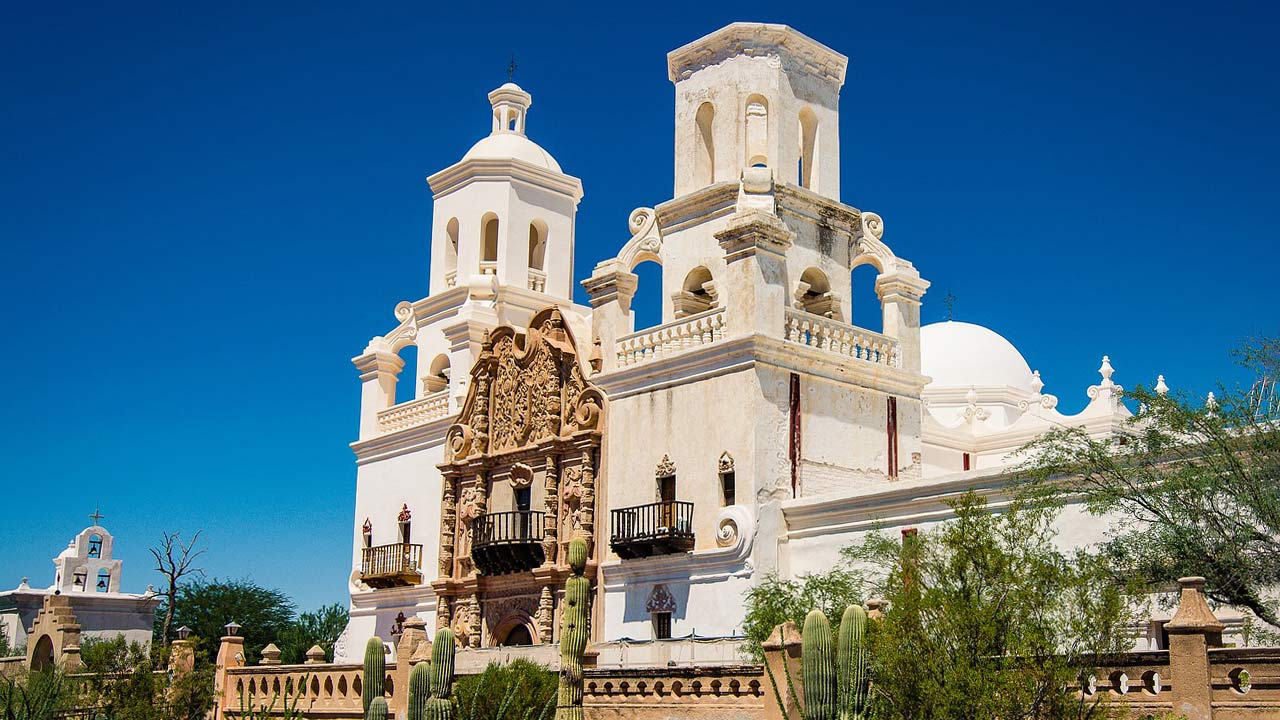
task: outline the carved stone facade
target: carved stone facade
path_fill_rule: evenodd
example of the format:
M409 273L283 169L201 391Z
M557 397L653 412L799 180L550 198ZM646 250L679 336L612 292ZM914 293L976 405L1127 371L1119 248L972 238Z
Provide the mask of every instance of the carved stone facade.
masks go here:
M445 462L439 466L444 478L439 564L440 577L432 584L439 597L438 624L452 626L463 645L479 647L519 642L552 643L558 592L569 570L564 561L568 541L578 536L586 539L594 554L596 501L595 476L602 436L603 395L586 381L587 363L559 309L550 308L535 315L526 331L500 325L488 334L472 371L470 390L456 423L447 430ZM486 563L486 545L501 545L504 553L523 552L505 564ZM510 635L518 626L528 632ZM594 562L587 573L594 576Z

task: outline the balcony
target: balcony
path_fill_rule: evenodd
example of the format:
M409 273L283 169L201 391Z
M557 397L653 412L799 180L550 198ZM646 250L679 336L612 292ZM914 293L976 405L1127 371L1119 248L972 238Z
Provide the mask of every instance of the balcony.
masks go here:
M693 502L670 501L612 510L612 527L611 548L620 558L631 559L693 550L694 536L692 526Z
M370 547L362 549L361 578L364 583L374 588L385 588L416 585L421 584L423 579L421 573L422 545L416 544L397 543L394 544Z
M545 558L542 542L543 534L544 513L533 511L490 513L477 518L473 530L472 559L477 569L486 576L527 571L540 566Z

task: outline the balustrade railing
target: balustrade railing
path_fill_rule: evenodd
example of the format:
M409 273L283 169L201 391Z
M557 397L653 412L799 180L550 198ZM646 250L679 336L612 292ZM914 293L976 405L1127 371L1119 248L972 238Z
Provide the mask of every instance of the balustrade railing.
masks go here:
M787 341L829 352L853 359L895 367L900 366L899 347L897 341L887 336L838 321L796 309L788 308L785 314L785 337Z
M449 415L449 407L448 388L415 400L399 404L379 412L377 417L379 430L384 433L393 432L417 426Z
M481 261L479 265L480 274L485 275L498 275L498 265L497 261Z
M444 279L445 279L446 286L451 288L456 286L457 276L457 270L453 270L445 273Z
M725 335L725 317L723 308L715 308L704 312L619 338L616 344L617 363L620 368L658 359L691 348L709 344L722 340Z
M536 542L541 542L544 527L543 523L544 513L536 511L516 511L508 512L490 513L477 518L474 528L473 546L477 548L497 544L514 544Z
M361 573L363 579L404 575L418 572L422 562L422 544L396 543L392 544L363 548L362 552Z
M530 269L528 276L528 289L537 292L544 292L546 285L546 273L540 270Z
M670 502L651 502L647 505L640 505L613 510L613 532L610 543L614 545L650 541L675 537L694 537L694 503L690 502L672 501Z

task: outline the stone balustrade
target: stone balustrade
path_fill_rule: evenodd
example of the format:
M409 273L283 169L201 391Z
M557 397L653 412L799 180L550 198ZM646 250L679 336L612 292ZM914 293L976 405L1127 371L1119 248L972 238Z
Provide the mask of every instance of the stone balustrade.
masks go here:
M616 344L617 364L620 368L656 360L687 349L717 342L725 338L725 313L723 308L714 308L704 312L619 338Z
M363 687L363 666L359 664L250 666L227 669L223 708L227 718L237 717L243 708L266 708L276 714L282 713L286 707L295 707L304 713L304 717L347 718L361 718L363 714L361 691ZM391 677L396 665L389 662L385 681L385 694L391 701L397 692Z
M449 405L448 390L445 389L412 401L398 404L379 412L377 418L380 433L390 433L418 426L449 415Z
M900 367L900 355L897 341L887 336L832 319L788 307L785 314L785 339L790 342L814 348L852 359L895 367Z
M537 292L545 292L546 284L546 272L530 268L528 276L528 289Z

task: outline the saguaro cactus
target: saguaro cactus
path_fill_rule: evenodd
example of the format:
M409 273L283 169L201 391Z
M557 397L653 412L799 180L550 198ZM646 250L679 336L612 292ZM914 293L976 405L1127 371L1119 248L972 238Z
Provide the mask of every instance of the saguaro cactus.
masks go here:
M850 605L843 614L838 631L837 654L838 720L865 720L869 712L868 652L866 648L867 613L860 605Z
M454 677L455 655L455 635L451 629L443 628L437 632L432 648L432 659L429 674L430 697L425 704L425 720L453 720L453 705L450 699ZM411 694L410 701L410 719L413 719L413 699ZM416 666L414 676L419 671ZM413 682L411 675L411 693Z
M407 709L407 720L427 720L427 707L430 696L430 682L431 668L429 662L420 662L412 667L409 678Z
M805 701L804 720L834 720L837 712L836 689L836 670L829 622L821 611L814 609L807 614L802 628L802 668Z
M584 576L587 558L587 545L584 539L578 538L571 541L568 548L568 563L574 574L566 580L560 642L561 663L555 720L583 720L583 674L582 663L589 635L589 605L590 581Z
M362 704L364 711L368 714L372 701L376 698L381 698L384 693L385 665L385 653L383 641L380 637L374 636L367 641L364 659L364 666L362 692Z
M365 720L387 720L389 711L386 699L382 697L374 697L371 701L365 715Z

